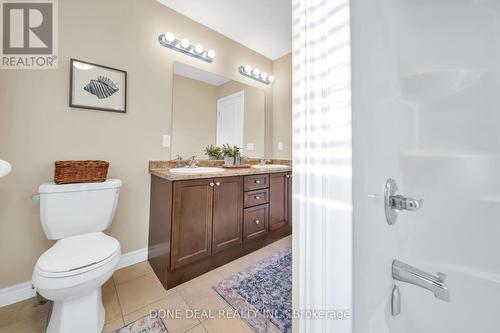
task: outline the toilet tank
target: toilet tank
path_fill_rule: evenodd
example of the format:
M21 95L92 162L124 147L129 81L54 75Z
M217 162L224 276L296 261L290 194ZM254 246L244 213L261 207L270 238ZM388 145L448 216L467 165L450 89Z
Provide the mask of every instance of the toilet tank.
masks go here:
M122 184L121 180L115 179L109 179L104 182L94 183L86 183L55 185L55 183L45 183L39 186L40 204L40 216L43 229L48 239L55 240L81 234L102 231L108 228L111 224L116 210L120 188Z

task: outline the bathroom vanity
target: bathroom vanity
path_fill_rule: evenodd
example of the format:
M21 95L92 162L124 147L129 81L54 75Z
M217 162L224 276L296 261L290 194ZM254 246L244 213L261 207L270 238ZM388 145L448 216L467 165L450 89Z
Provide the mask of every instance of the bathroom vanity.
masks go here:
M172 140L170 161L151 161L149 167L151 178L151 188L148 260L165 288L169 289L267 245L291 233L291 162L286 160L273 160L271 165L256 165L262 157L268 155L265 150L266 116L266 91L259 85L251 85L188 65L175 62L173 66ZM244 155L246 162L252 166L240 168L222 168L223 162L229 166L237 164L235 156L239 154ZM222 150L224 146L231 148L238 147L238 154ZM196 160L196 156L209 156L215 160ZM209 147L219 147L218 155L214 150L210 153Z
M152 163L150 167L151 179L151 194L148 259L156 274L164 286L168 289L265 246L291 233L291 167L274 170L262 170L255 168L227 169L222 172L208 174L173 174L170 167Z

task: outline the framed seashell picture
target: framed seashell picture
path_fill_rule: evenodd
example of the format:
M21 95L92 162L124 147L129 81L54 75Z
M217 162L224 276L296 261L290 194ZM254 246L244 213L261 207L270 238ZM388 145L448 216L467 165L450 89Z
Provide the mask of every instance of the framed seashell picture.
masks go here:
M70 107L90 109L126 113L127 91L127 72L122 70L90 63L75 59L71 59L70 64Z

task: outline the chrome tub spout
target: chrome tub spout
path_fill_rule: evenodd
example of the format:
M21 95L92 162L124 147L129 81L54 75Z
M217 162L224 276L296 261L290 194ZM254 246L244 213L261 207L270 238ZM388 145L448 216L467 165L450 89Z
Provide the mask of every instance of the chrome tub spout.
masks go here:
M398 260L394 260L392 264L392 275L394 280L405 282L418 286L433 292L434 296L439 299L450 303L450 296L448 288L444 281L446 277L446 275L442 273L437 273L437 276L432 275Z

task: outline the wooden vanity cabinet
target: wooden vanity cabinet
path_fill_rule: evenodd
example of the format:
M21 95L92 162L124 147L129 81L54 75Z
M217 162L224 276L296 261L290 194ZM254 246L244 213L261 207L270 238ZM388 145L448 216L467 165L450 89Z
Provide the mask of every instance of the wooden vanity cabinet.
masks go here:
M259 174L202 179L182 180L169 180L153 175L151 179L151 200L148 254L148 259L153 269L165 288L171 288L285 237L291 233L290 216L290 196L291 183L287 172L281 173Z

